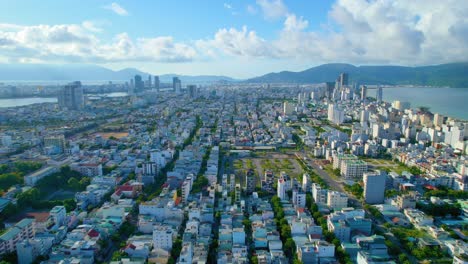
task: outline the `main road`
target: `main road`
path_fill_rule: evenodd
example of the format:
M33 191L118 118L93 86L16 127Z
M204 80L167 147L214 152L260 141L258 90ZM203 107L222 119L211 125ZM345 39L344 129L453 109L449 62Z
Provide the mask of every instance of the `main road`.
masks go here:
M324 170L319 167L321 166L317 164L315 159L311 159L303 154L304 153L296 152L295 154L301 162L305 165L310 169L314 170L327 184L331 190L342 192L347 194L349 198L348 199L349 204L355 208L360 208L362 207L361 203L355 196L350 193L348 193L344 190L343 183L334 179Z

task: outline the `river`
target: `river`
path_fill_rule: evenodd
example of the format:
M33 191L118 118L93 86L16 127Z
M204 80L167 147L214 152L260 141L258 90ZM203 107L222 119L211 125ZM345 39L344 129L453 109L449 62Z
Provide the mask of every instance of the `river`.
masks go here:
M40 103L57 103L57 98L55 97L30 97L28 98L18 98L4 99L0 99L0 108L11 107L23 106ZM101 96L104 97L121 97L129 95L125 92L112 92L114 93L96 94L87 94L88 97L96 98Z

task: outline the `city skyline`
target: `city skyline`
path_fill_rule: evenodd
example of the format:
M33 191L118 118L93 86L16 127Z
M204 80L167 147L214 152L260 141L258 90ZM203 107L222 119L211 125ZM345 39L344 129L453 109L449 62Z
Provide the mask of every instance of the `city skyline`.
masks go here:
M215 74L243 78L281 70L297 71L324 63L343 62L360 65L379 64L417 65L467 61L468 47L465 34L468 24L462 15L468 10L468 3L461 1L444 2L430 1L340 1L300 2L273 0L228 2L206 1L202 3L133 1L92 1L76 2L46 1L35 7L32 1L24 1L12 3L0 2L0 16L0 63L46 63L67 64L84 63L101 65L113 69L133 67L152 73L174 73L192 75Z

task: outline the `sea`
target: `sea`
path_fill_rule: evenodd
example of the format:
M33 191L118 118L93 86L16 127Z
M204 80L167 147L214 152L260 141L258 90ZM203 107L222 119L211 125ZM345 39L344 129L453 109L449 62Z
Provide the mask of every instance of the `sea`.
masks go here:
M468 88L456 88L434 87L387 87L383 89L383 100L387 102L392 102L396 100L410 102L412 108L417 108L421 106L428 107L432 113L438 113L447 116L465 120L468 120Z

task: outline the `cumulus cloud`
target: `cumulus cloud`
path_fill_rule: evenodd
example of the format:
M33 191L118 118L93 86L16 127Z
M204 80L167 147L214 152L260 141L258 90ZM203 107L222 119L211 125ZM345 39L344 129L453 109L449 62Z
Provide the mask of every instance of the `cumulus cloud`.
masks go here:
M105 6L104 7L104 8L110 10L116 14L122 16L128 16L129 14L129 12L127 10L117 3L114 2L109 5Z
M247 6L247 12L254 13L258 10L268 19L281 19L283 23L277 34L272 36L263 36L253 29L244 26L240 28L227 27L218 29L210 38L177 43L171 36L158 36L150 38L132 38L126 33L119 34L109 41L103 41L99 35L103 30L98 23L87 21L80 24L23 26L12 24L0 24L0 60L35 61L87 62L100 63L136 61L159 62L179 62L215 60L226 60L232 58L267 59L281 60L287 63L292 59L306 63L346 62L358 64L391 64L414 65L444 63L458 61L468 61L468 1L449 0L445 1L433 0L396 0L392 1L374 0L337 0L330 8L325 29L318 31L311 29L309 21L303 17L290 11L281 0L257 0L258 6Z
M257 0L256 2L260 7L262 11L265 18L268 19L277 19L285 16L288 14L288 10L284 3L280 0Z
M12 60L32 60L71 62L83 62L100 63L134 61L159 62L180 62L191 61L196 55L196 50L187 44L175 42L172 37L166 36L160 36L153 38L138 38L135 40L131 39L126 33L118 34L109 42L103 42L95 33L99 30L95 26L85 22L81 24L48 25L26 26L4 24L0 24L0 56Z
M214 35L213 45L219 52L230 55L256 57L262 57L269 56L273 58L287 59L291 58L318 63L342 61L360 64L367 63L400 64L408 65L442 63L468 60L468 19L465 14L468 13L468 2L464 1L450 0L442 2L435 0L417 0L413 1L397 0L393 1L359 0L339 0L333 4L329 13L329 23L325 31L308 31L309 21L289 11L281 0L257 0L266 19L283 18L285 23L275 39L267 41L253 31L239 30L234 28L226 29L221 29Z
M213 57L216 54L225 54L233 56L258 57L272 57L276 56L276 53L266 40L258 36L256 32L248 29L245 25L240 31L234 28L227 29L225 28L218 30L212 40L201 40L197 42L197 46L200 50L204 50Z
M224 8L228 9L232 9L232 5L228 4L229 3L224 3Z

